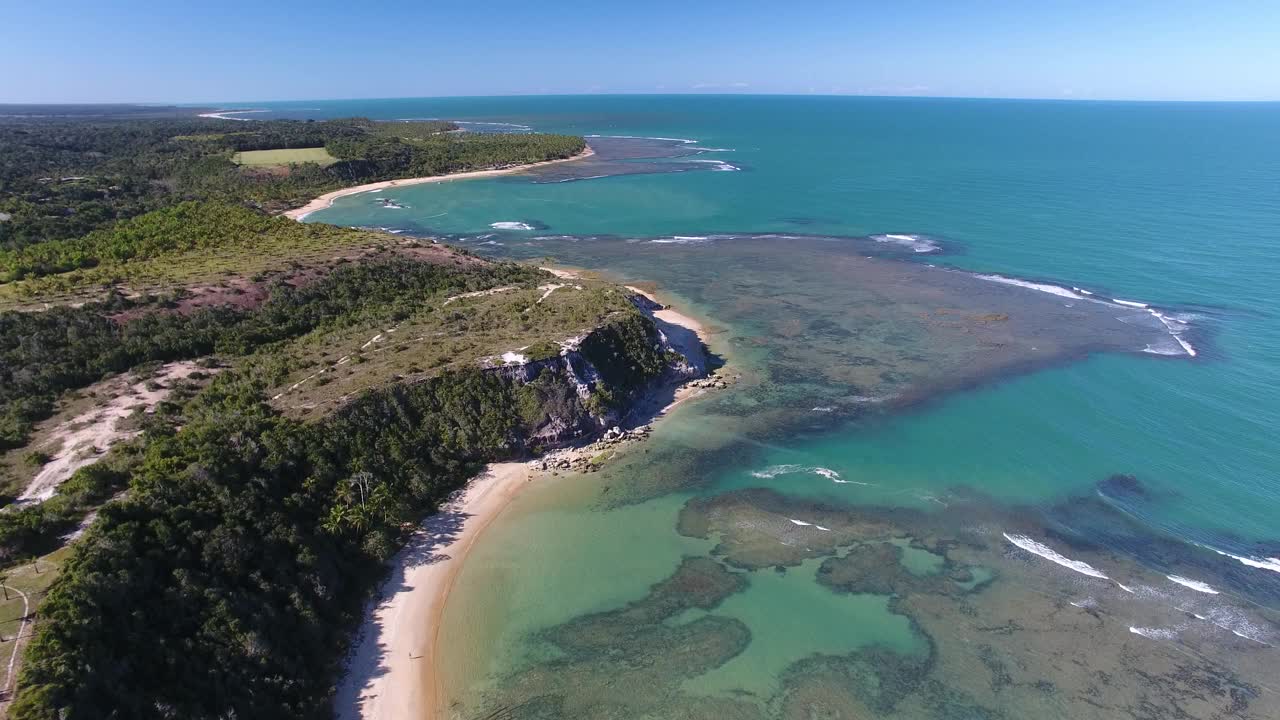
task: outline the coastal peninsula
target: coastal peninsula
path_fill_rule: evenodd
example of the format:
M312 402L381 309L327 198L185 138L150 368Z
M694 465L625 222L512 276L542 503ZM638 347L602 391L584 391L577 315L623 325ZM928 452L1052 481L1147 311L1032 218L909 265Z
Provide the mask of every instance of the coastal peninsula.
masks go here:
M150 718L161 708L189 717L325 714L365 606L385 577L386 562L420 552L421 521L446 522L459 507L472 516L448 551L459 557L530 471L527 460L635 428L642 410L708 370L700 340L651 300L610 282L480 257L425 239L299 222L275 214L352 181L486 176L589 155L581 137L455 133L449 123L231 121L205 118L131 121L101 125L73 121L0 123L4 149L37 159L52 151L39 138L59 134L105 149L68 174L45 178L35 160L1 198L0 303L3 480L11 504L0 516L0 540L15 596L26 591L39 612L34 631L12 645L9 718L48 718L91 711ZM439 610L450 576L426 574L411 606ZM135 182L128 156L173 178L165 184ZM70 209L49 222L47 208L60 202ZM145 636L151 651L133 652ZM447 164L432 160L449 147Z

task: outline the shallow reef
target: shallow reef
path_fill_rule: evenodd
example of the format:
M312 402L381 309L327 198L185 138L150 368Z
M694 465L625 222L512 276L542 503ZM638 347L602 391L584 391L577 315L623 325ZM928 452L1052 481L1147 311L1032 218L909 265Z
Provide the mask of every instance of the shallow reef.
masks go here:
M615 610L582 616L531 637L528 662L476 702L476 710L505 718L829 718L1220 718L1263 719L1280 717L1273 681L1280 627L1273 613L1230 596L1197 592L1122 556L1058 543L1049 537L1047 515L974 498L931 513L911 509L843 506L790 497L761 488L690 499L679 514L679 533L717 541L710 557L690 557L646 596ZM812 572L812 581L839 597L887 596L886 616L905 618L917 652L871 643L839 654L816 653L787 665L767 698L747 690L707 693L691 691L688 680L726 664L753 641L749 627L720 610L725 599L747 590L759 573ZM1134 490L1137 480L1109 481Z

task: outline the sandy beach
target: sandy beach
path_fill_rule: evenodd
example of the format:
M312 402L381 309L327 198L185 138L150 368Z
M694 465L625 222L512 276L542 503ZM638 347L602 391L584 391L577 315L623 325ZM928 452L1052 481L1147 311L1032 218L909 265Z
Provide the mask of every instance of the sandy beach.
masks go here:
M300 221L310 214L330 207L336 199L350 195L412 185L490 177L517 173L545 165L576 161L592 156L595 152L588 146L585 150L571 157L497 169L455 173L433 176L383 181L345 188L327 193L318 197L301 207L284 212L283 216Z
M430 665L443 607L465 556L474 541L531 478L532 470L525 462L491 464L439 512L428 518L393 562L394 569L371 616L366 619L349 660L348 671L340 683L335 701L336 716L341 720L371 719L428 718L437 701Z
M645 297L654 302L664 306L663 309L654 311L653 315L658 319L691 330L705 342L707 333L706 328L698 321L668 306L651 293L634 286L625 286L630 290Z
M593 455L599 451L584 447L555 451L536 463L516 462L490 464L437 513L429 517L393 561L393 571L380 592L380 598L365 621L348 658L348 668L337 689L335 709L338 720L398 720L402 718L442 719L446 712L440 678L434 671L439 654L437 642L446 601L471 547L488 526L497 519L520 490L536 479L549 475L539 467L555 466L557 460ZM659 320L695 333L704 341L706 329L696 320L669 308L653 312ZM650 417L656 419L687 399L707 392L697 384L678 387ZM628 288L660 303L652 294L635 288ZM573 273L557 270L560 277L574 277Z

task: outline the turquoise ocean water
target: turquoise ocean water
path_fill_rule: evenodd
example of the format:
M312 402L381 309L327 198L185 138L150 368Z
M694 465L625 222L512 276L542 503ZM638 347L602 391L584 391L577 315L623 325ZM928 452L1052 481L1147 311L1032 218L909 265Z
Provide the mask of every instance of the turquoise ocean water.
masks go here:
M962 599L923 581L934 559L971 576L1044 573L1044 595L1055 611L1089 606L1126 648L1100 657L1146 652L1155 676L1177 649L1198 657L1252 700L1240 717L1280 716L1280 697L1254 678L1277 675L1275 611L1280 603L1280 434L1280 104L1188 104L736 96L484 98L255 104L281 117L445 118L567 133L687 139L710 151L684 158L695 170L550 183L507 178L400 188L392 195L405 209L384 209L367 196L347 197L307 220L436 234L496 256L541 257L656 282L669 297L723 328L720 350L747 378L724 398L679 410L643 459L605 474L605 483L650 487L626 502L611 500L587 481L520 500L509 521L482 541L449 609L454 652L470 674L449 684L460 717L499 705L518 716L804 716L804 708L888 717L1113 717L1140 703L1142 672L1102 710L1085 704L1087 678L1036 666L1043 640L953 638L946 634L975 608L1023 628L1047 620L997 581ZM1046 362L993 363L949 385L944 340L859 335L867 277L837 271L840 242L811 239L887 234L936 238L948 251L903 260L1020 278L1152 305L1187 325L1179 336L1196 352L1070 352ZM906 574L888 584L837 585L838 561L855 564L849 548L765 563L760 539L690 531L696 502L726 496L752 501L697 516L713 526L723 514L826 512L825 507L874 508L894 519ZM600 680L592 624L630 611L687 557L708 554L747 580L748 589L663 620L644 637L687 632L650 649L659 658L679 647L706 650L705 664L682 667L678 684L633 657ZM862 342L909 347L921 401L868 413L845 411L866 377L849 358ZM1045 557L1046 546L1133 589L1119 574L1147 581L1152 607L1128 605L1087 584L1098 579ZM750 642L706 628L717 617L748 627ZM1169 575L1206 582L1217 594L1156 582ZM778 490L785 500L760 501L750 488ZM501 222L526 222L537 230L493 230ZM627 692L628 682L654 689L647 700ZM1034 539L1035 555L1000 536ZM888 383L907 370L893 365L874 381ZM833 483L810 468L831 469L849 483ZM1200 630L1190 618L1232 617ZM812 317L845 329L821 335ZM904 691L888 694L890 664ZM480 599L496 582L508 597ZM792 548L792 527L771 536ZM547 679L549 674L575 678L569 689ZM827 393L838 412L815 412ZM1058 640L1063 657L1086 649ZM868 648L916 663L888 663ZM1012 679L1003 694L987 676ZM1183 704L1190 717L1209 711Z

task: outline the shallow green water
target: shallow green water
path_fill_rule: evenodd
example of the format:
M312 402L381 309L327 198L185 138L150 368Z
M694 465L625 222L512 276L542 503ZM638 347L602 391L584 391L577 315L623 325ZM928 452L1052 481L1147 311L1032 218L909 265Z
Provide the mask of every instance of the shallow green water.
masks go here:
M1144 675L1124 664L1125 652L1161 668L1175 650L1191 649L1221 678L1273 676L1277 657L1245 635L1275 646L1280 605L1280 464L1274 429L1280 420L1280 106L775 98L510 98L308 104L302 116L444 117L522 123L540 130L695 139L700 147L731 149L697 156L742 168L736 172L701 170L536 185L518 177L399 188L392 196L409 209L379 208L370 195L344 198L309 220L437 233L479 252L556 260L650 281L725 330L714 339L745 379L734 391L681 410L646 453L592 479L612 489L607 493L538 487L517 502L513 521L482 539L449 608L445 642L468 670L449 687L469 713L522 698L557 697L561 715L668 714L683 707L690 716L747 716L740 706L706 708L690 697L739 699L768 716L801 717L803 703L830 711L844 701L831 687L861 687L854 652L877 640L903 653L929 644L928 666L902 661L903 696L857 695L876 716L936 716L966 708L1015 716L1114 717L1141 689ZM568 691L528 673L529 667L570 675L592 665L563 647L584 613L606 612L638 600L690 554L732 557L735 544L713 535L709 541L677 535L675 517L687 499L766 486L808 509L815 503L874 511L895 524L897 535L929 534L951 549L947 568L974 565L966 579L927 581L926 562L909 547L901 562L916 581L890 604L887 596L838 594L812 580L821 553L778 575L774 570L733 567L748 585L708 612L746 626L751 640L728 661L680 681L613 669L620 686L652 684L661 704L619 691L613 701L584 676ZM1115 704L1106 712L1080 705L1088 681L1057 680L1056 690L990 690L1002 666L1033 674L1050 632L992 640L970 621L984 612L1030 627L1047 616L1018 592L1056 608L1101 607L1108 631L1092 638L1099 664L1118 658ZM1150 303L1190 323L1184 335L1196 357L1140 352L1151 337L1128 338L1071 314L1089 302L1018 287L1021 296L1001 295L984 282L926 273L925 262L1094 290L1100 296ZM894 232L939 238L949 252L863 261L849 241L759 237L760 233L859 237ZM1031 538L1138 590L1135 597L1024 551L1001 535ZM1245 717L1276 717L1280 699L1255 684ZM736 630L720 626L704 638L708 656L735 645ZM1090 652L1085 628L1054 641L1063 654ZM1163 576L1172 574L1208 582L1219 596L1187 590ZM839 681L815 657L847 655ZM1158 641L1131 629L1151 621L1168 630ZM1007 339L980 317L1008 313ZM1107 305L1104 315L1144 318L1144 310ZM526 222L539 230L494 231L494 222ZM799 526L769 525L780 544ZM1110 475L1130 473L1138 483L1104 482ZM869 401L868 390L909 401ZM547 651L545 630L565 643Z

